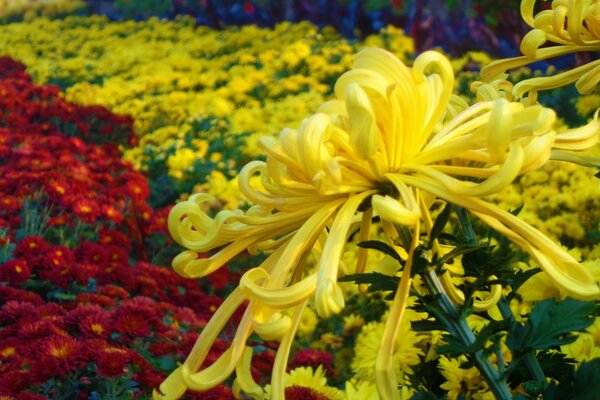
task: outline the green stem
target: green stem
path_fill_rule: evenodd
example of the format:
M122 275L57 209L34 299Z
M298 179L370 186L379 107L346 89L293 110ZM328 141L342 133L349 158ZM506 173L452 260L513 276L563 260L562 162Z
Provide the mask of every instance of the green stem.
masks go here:
M546 378L542 368L539 362L535 356L534 350L532 350L524 354L522 359L525 363L527 368L532 375L537 381L544 382L546 381ZM499 310L504 320L510 324L516 323L514 316L510 307L507 303L505 298L503 296L497 304Z
M464 345L469 346L476 342L475 336L464 318L460 318L458 311L445 292L438 277L433 269L429 268L424 277L428 288L432 295L436 297L438 305L445 315L450 326L447 327L450 333L461 341ZM505 381L491 363L480 350L471 355L476 366L488 384L496 399L503 400L512 400L512 395Z

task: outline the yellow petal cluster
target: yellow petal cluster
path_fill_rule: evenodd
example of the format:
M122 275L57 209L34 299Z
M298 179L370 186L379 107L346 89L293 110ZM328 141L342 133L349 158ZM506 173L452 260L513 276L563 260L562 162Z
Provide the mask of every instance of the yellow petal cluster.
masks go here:
M270 253L264 262L243 274L239 286L212 317L187 360L166 379L154 396L158 399L176 399L187 390L205 390L227 379L235 369L238 388L255 399L264 398L263 390L253 381L248 370L251 354L245 343L252 331L267 340L280 340L273 370L270 393L271 399L284 399L284 376L291 345L307 303L311 301L321 318L340 312L346 303L337 279L341 272L340 259L351 234L360 230L361 239L368 239L372 222L380 225L388 243L396 248L399 224L412 233L412 242L403 253L408 256L383 332L375 367L376 386L382 399L400 399L393 359L410 287L413 250L419 245L421 229L429 236L432 226L429 208L432 197L463 207L529 253L556 286L578 299L596 299L600 293L592 275L559 246L522 220L482 199L509 186L517 176L545 165L557 143L572 149L582 148L599 133L597 119L562 139L553 129L556 113L539 105L530 106L500 98L468 106L453 95L454 75L450 62L440 53L430 51L420 54L410 68L384 50L370 48L357 53L352 69L341 76L335 86L336 99L324 104L297 129L283 129L278 139L267 137L259 141L267 160L248 162L239 175L239 189L253 206L246 210L225 210L210 218L201 207L211 196L199 193L176 205L169 216L169 230L176 241L187 249L173 260L173 268L184 277L204 277L243 251ZM214 340L238 306L249 301L230 348L211 367L200 368ZM495 300L483 299L481 308L493 306ZM198 253L214 251L209 258L198 258ZM312 269L305 261L309 256L316 260ZM460 300L462 294L455 288L454 298ZM499 288L491 290L490 296L496 298ZM250 183L258 176L260 185Z
M591 52L592 61L562 73L547 77L538 77L520 81L514 88L514 94L518 97L523 97L527 92L552 89L576 82L576 86L579 92L583 94L589 93L598 88L600 80L600 62L597 58L597 53L600 49L600 0L552 0L551 9L541 11L534 15L536 0L521 0L521 14L525 22L533 29L524 36L521 43L522 56L492 62L480 72L484 81L492 81L507 70L529 64L535 61L543 60L575 52ZM547 46L548 42L554 45Z

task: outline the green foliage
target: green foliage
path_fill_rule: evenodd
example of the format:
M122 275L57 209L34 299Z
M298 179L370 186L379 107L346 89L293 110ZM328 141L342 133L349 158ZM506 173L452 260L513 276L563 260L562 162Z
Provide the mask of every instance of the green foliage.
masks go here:
M600 359L596 358L588 362L581 363L577 369L569 372L567 376L558 383L553 382L543 391L543 398L547 400L575 399L580 400L593 400L598 399L598 389L597 384L600 380Z
M593 323L596 307L595 302L585 302L568 298L557 303L553 298L535 304L525 324L515 324L509 333L507 344L514 354L522 354L535 349L541 349L545 350L553 347L570 343L576 339L573 333L584 329Z

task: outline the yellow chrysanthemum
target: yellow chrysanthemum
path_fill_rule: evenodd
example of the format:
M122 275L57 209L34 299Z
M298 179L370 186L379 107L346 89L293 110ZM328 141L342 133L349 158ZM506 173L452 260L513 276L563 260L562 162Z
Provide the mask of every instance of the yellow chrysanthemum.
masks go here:
M529 107L500 98L470 106L452 95L454 75L449 61L442 54L430 51L419 55L410 69L391 54L379 49L364 49L355 58L353 69L341 76L335 86L336 99L321 106L316 114L305 120L297 130L283 129L278 140L269 136L259 142L268 158L248 163L239 174L239 189L252 205L246 212L224 210L212 219L202 211L202 203L211 199L207 194L196 194L175 206L169 216L169 230L176 241L187 249L173 260L173 268L185 277L201 277L214 271L244 250L271 252L263 263L243 274L238 288L227 298L204 329L187 360L168 377L155 394L156 399L175 399L189 389L202 391L221 383L236 370L238 387L255 398L261 398L263 391L252 379L249 369L252 351L245 342L253 331L266 340L280 340L271 382L271 398L283 400L285 367L298 325L307 302L314 298L316 312L323 318L341 311L345 301L338 280L340 260L350 234L358 230L360 240L368 240L372 220L376 216L389 245L396 246L398 235L395 225L403 225L412 232L412 243L403 252L407 257L398 289L391 304L376 358L375 377L380 398L400 399L392 362L411 284L412 258L423 228L428 235L433 227L428 205L436 198L465 208L528 252L556 285L575 298L596 299L600 292L591 274L551 240L515 216L481 199L508 186L520 174L541 167L549 158L554 145L575 151L598 141L599 121L595 119L580 129L558 135L553 131L554 111L535 104ZM215 339L238 307L249 301L231 346L212 366L199 370ZM474 302L480 308L492 307L501 294L497 284L487 298ZM364 271L365 259L362 248L357 254L356 272ZM249 181L258 174L263 188L253 187ZM219 249L210 258L200 259L198 253ZM449 285L454 300L461 301L462 293ZM307 256L315 260L316 268L304 268ZM291 317L282 311L292 309Z
M482 78L486 81L491 81L507 70L529 64L533 62L567 54L575 52L596 52L600 50L600 0L553 0L551 9L542 11L533 16L536 0L522 0L521 5L521 14L526 23L534 29L527 33L521 43L521 52L525 55L518 57L495 61L486 66L481 72ZM600 81L600 60L596 59L579 67L553 76L533 78L522 81L514 86L514 93L518 98L530 91L547 90L563 86L575 82L578 90L581 94L589 93L595 89ZM544 46L548 41L557 44L552 46Z
M322 366L318 366L316 370L311 367L298 367L290 371L290 373L285 375L284 380L286 388L297 386L309 388L322 395L326 398L332 400L341 400L344 398L344 394L340 390L330 386L328 386L324 371ZM270 388L268 385L265 389L266 394L265 399L272 398Z

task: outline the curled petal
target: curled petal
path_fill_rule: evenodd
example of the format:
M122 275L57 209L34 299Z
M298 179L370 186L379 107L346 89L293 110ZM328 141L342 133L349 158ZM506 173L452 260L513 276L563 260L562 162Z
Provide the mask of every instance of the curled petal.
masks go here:
M600 66L600 60L595 61L552 76L527 79L516 84L513 90L513 95L517 98L521 98L528 92L532 90L545 90L557 88L570 84L581 78L589 72L592 74L588 75L589 82L581 82L580 88L590 91L596 88L600 79L600 71L597 66Z
M600 110L595 112L595 114L591 121L587 124L581 127L565 131L557 134L553 148L568 150L585 150L590 148L599 142L600 138Z
M540 47L546 42L547 38L546 33L539 29L533 29L524 36L521 43L520 49L523 54L527 57L533 59L537 59L537 52Z
M236 378L234 382L233 389L234 396L237 398L241 398L241 391L255 400L263 400L264 396L264 392L261 386L256 383L251 373L251 364L253 348L249 346L246 346L242 356L241 362L236 365Z
M289 331L291 324L290 318L278 311L274 311L272 308L255 303L254 306L255 307L252 315L252 327L259 336L265 340L279 340Z
M481 197L498 192L513 182L520 172L524 161L524 153L522 148L517 142L512 142L510 146L510 152L504 164L492 175L480 183L476 183L455 179L435 169L435 167L414 167L414 169L425 175L435 179L440 183L444 185L446 189L460 195Z
M268 282L271 276L262 268L255 268L246 272L242 277L239 284L240 289L250 298L258 301L263 304L281 309L294 306L311 297L316 288L316 275L312 275L291 286L280 288L265 288L263 285L256 283L261 281Z
M502 296L502 285L498 284L493 284L487 296L480 300L474 297L472 306L473 310L477 312L487 311L496 305ZM455 304L463 305L465 301L464 293L454 285L451 279L451 275L447 270L441 277L441 282L445 292ZM493 275L489 277L492 280L498 279Z
M417 210L411 210L397 200L389 196L374 195L372 199L372 204L374 212L381 217L381 218L398 224L412 226L418 222L420 217L420 212Z

